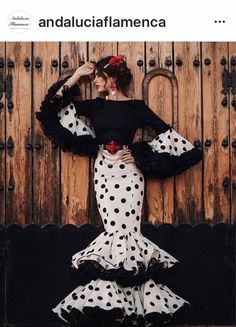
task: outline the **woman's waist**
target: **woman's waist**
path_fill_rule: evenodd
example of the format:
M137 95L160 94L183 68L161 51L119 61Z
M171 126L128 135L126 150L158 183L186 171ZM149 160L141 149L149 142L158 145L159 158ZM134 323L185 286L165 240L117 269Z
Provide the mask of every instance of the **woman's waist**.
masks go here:
M114 139L113 139L99 145L99 149L103 151L105 151L111 154L112 155L116 154L119 151L124 150L128 148L129 148L129 144L124 144Z

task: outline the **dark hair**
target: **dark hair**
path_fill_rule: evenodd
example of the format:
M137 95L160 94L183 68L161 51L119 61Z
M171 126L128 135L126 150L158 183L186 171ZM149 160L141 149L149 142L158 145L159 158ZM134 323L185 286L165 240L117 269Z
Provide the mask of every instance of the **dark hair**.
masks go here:
M104 72L109 76L114 78L115 79L117 88L123 92L125 94L126 94L131 83L133 78L130 70L127 66L126 62L124 61L118 63L118 64L114 65L108 64L111 58L114 58L114 56L108 56L98 61L95 65L96 68L98 73L98 76L100 76L106 80L107 80L106 76L105 76ZM106 66L105 68L103 67Z

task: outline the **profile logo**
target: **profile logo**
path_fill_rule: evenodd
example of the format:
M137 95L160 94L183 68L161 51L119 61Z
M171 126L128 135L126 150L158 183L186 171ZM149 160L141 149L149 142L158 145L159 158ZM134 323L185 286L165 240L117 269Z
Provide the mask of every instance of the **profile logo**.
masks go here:
M26 32L29 29L30 25L30 18L29 14L24 11L20 10L18 10L11 13L8 18L8 25L9 29L15 32L20 33Z

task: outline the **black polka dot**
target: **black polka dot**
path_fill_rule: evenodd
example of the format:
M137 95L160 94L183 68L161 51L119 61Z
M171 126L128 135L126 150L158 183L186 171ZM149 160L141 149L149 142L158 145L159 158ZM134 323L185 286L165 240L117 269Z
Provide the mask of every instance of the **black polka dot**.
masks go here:
M124 163L123 165L122 163L119 167L122 169L126 168L125 167Z
M135 251L135 247L133 246L131 246L131 250L134 251Z
M152 282L149 286L151 288L153 288L155 286Z
M135 210L133 208L131 211L132 214L135 214Z
M99 287L97 287L93 290L98 291L100 290Z
M102 296L98 296L97 299L102 300L104 298Z
M90 285L87 287L91 290L93 290L93 286L91 285Z
M69 310L73 307L70 305L68 305L67 308Z
M127 175L123 175L120 177L125 178L127 177Z
M101 188L105 188L105 186L107 185L103 184L102 183Z
M161 299L159 295L156 295L156 299L160 300Z
M103 161L101 159L99 162L100 165L103 165Z
M122 228L125 229L126 229L126 225L124 224L122 224Z
M85 295L83 293L80 297L81 299L85 299Z
M93 299L91 298L87 300L90 302L93 302Z
M174 138L174 142L178 142L178 138Z
M126 187L126 190L129 191L131 190L131 187L127 186L129 187Z
M110 200L112 201L116 198L114 196L110 196Z
M73 300L77 300L78 298L76 294L75 293L73 294L72 295Z
M121 186L119 184L115 184L115 188L119 188Z
M104 195L102 193L100 196L100 199L103 199L104 197Z
M114 209L115 213L119 213L119 209L117 208Z
M108 292L108 294L111 298L113 296L111 292Z
M137 232L137 227L134 227L134 231Z
M69 111L67 109L65 112L65 115L68 115L69 113Z
M109 164L108 167L109 168L113 168L113 165Z
M136 259L134 258L136 257L132 256L129 258L133 261Z
M186 140L182 139L182 143L185 144L186 144Z
M175 304L174 303L173 308L178 308L178 306L179 305Z
M112 287L109 285L107 285L106 288L109 289Z
M111 303L109 302L106 303L107 306L111 306Z
M115 225L115 221L111 221L110 225L111 223L111 226L113 226Z
M152 306L156 305L151 301L150 304Z
M127 217L131 215L129 214L131 213L127 212L125 214Z
M147 292L145 293L147 296L151 294L151 292Z
M108 239L105 243L107 246L109 243Z
M106 212L106 208L103 208L103 212L105 213Z
M165 150L166 147L163 145L162 144L160 148L163 150Z
M184 147L183 146L183 151L187 151L188 150Z
M69 125L68 125L70 128L73 127L73 123L69 123Z
M94 182L95 182L96 185L98 182L98 180L96 178Z
M125 203L126 201L125 197L124 199L123 197L121 200L122 203Z
M107 219L104 219L104 224L107 224Z

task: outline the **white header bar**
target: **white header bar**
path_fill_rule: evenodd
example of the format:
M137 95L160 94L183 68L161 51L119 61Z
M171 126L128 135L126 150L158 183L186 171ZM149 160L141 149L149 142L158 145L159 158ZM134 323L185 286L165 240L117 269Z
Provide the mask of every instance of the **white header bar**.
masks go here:
M213 1L173 0L164 1L156 0L139 1L117 0L92 0L88 1L70 0L33 1L25 0L18 1L12 0L2 4L0 15L0 41L225 41L236 41L236 23L235 16L236 0Z

